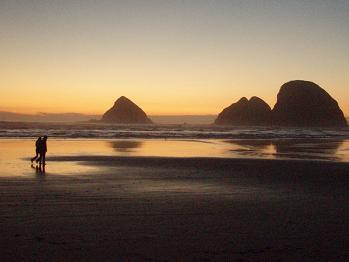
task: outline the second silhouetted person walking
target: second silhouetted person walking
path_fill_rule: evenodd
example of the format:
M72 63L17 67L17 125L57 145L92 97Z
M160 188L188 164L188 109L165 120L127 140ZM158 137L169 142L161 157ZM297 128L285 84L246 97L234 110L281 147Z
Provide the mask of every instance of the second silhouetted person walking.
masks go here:
M43 166L44 169L45 167L46 161L47 145L47 141L48 137L45 135L42 140L41 142L40 151L40 160Z

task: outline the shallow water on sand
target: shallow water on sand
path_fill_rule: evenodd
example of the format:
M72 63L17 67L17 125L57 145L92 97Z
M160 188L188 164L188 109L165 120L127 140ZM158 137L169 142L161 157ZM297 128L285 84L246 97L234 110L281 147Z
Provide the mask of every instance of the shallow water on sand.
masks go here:
M162 157L213 157L236 158L279 159L313 160L328 161L349 162L349 140L310 139L279 139L275 140L265 139L233 140L211 139L200 140L152 139L105 139L101 140L83 139L50 139L48 143L48 152L46 172L65 175L70 175L88 173L97 168L70 161L69 162L59 161L50 162L50 157L63 156L116 156L135 157L139 156ZM35 164L31 167L29 159L34 155L35 150L34 145L36 140L30 139L0 139L0 165L1 171L0 176L31 176L39 173Z

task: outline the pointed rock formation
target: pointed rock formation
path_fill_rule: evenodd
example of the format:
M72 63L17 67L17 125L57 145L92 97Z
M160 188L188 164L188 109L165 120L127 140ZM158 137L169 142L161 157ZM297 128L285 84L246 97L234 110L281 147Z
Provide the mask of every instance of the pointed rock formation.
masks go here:
M152 122L147 116L145 112L129 99L123 96L120 97L120 98L116 100L113 107L108 110L103 116L102 118L102 122L122 124L151 124Z
M269 125L271 120L271 108L266 102L261 99L257 97L253 97L249 100L243 96L238 102L233 104L226 108L220 113L215 121L215 124L220 125L233 125L250 126Z
M296 80L285 83L280 90L277 97L277 102L273 110L273 124L281 126L292 126L315 127L342 127L348 125L342 111L339 106L336 100L333 99L328 93L315 83L308 81Z

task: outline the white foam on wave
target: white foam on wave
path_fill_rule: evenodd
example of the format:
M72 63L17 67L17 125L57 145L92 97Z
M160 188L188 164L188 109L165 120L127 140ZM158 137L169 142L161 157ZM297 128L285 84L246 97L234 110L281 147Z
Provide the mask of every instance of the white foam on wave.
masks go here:
M188 139L193 138L203 138L207 139L211 138L230 139L265 139L288 138L336 138L349 139L349 128L315 128L311 129L305 128L283 128L261 127L223 127L211 125L202 126L180 125L160 125L142 126L120 125L103 125L81 124L29 123L0 123L0 137L7 138L27 138L40 136L45 134L51 137L62 138L184 138Z

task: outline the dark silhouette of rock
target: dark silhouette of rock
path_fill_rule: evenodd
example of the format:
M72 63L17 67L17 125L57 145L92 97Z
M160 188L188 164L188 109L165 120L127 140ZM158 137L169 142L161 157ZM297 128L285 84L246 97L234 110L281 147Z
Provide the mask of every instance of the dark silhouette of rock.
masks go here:
M249 100L243 96L238 102L233 104L226 108L220 113L215 121L215 124L222 125L231 125L252 126L269 125L271 120L271 109L269 105L261 99L257 97L253 97Z
M277 102L273 110L273 124L281 126L291 126L314 127L340 127L348 125L345 118L336 100L333 99L328 93L315 83L308 81L296 80L285 83L281 88L277 97Z
M114 106L105 113L102 118L102 122L112 123L125 124L149 124L153 122L147 117L147 116L145 112L129 99L123 96L122 96L114 102Z

